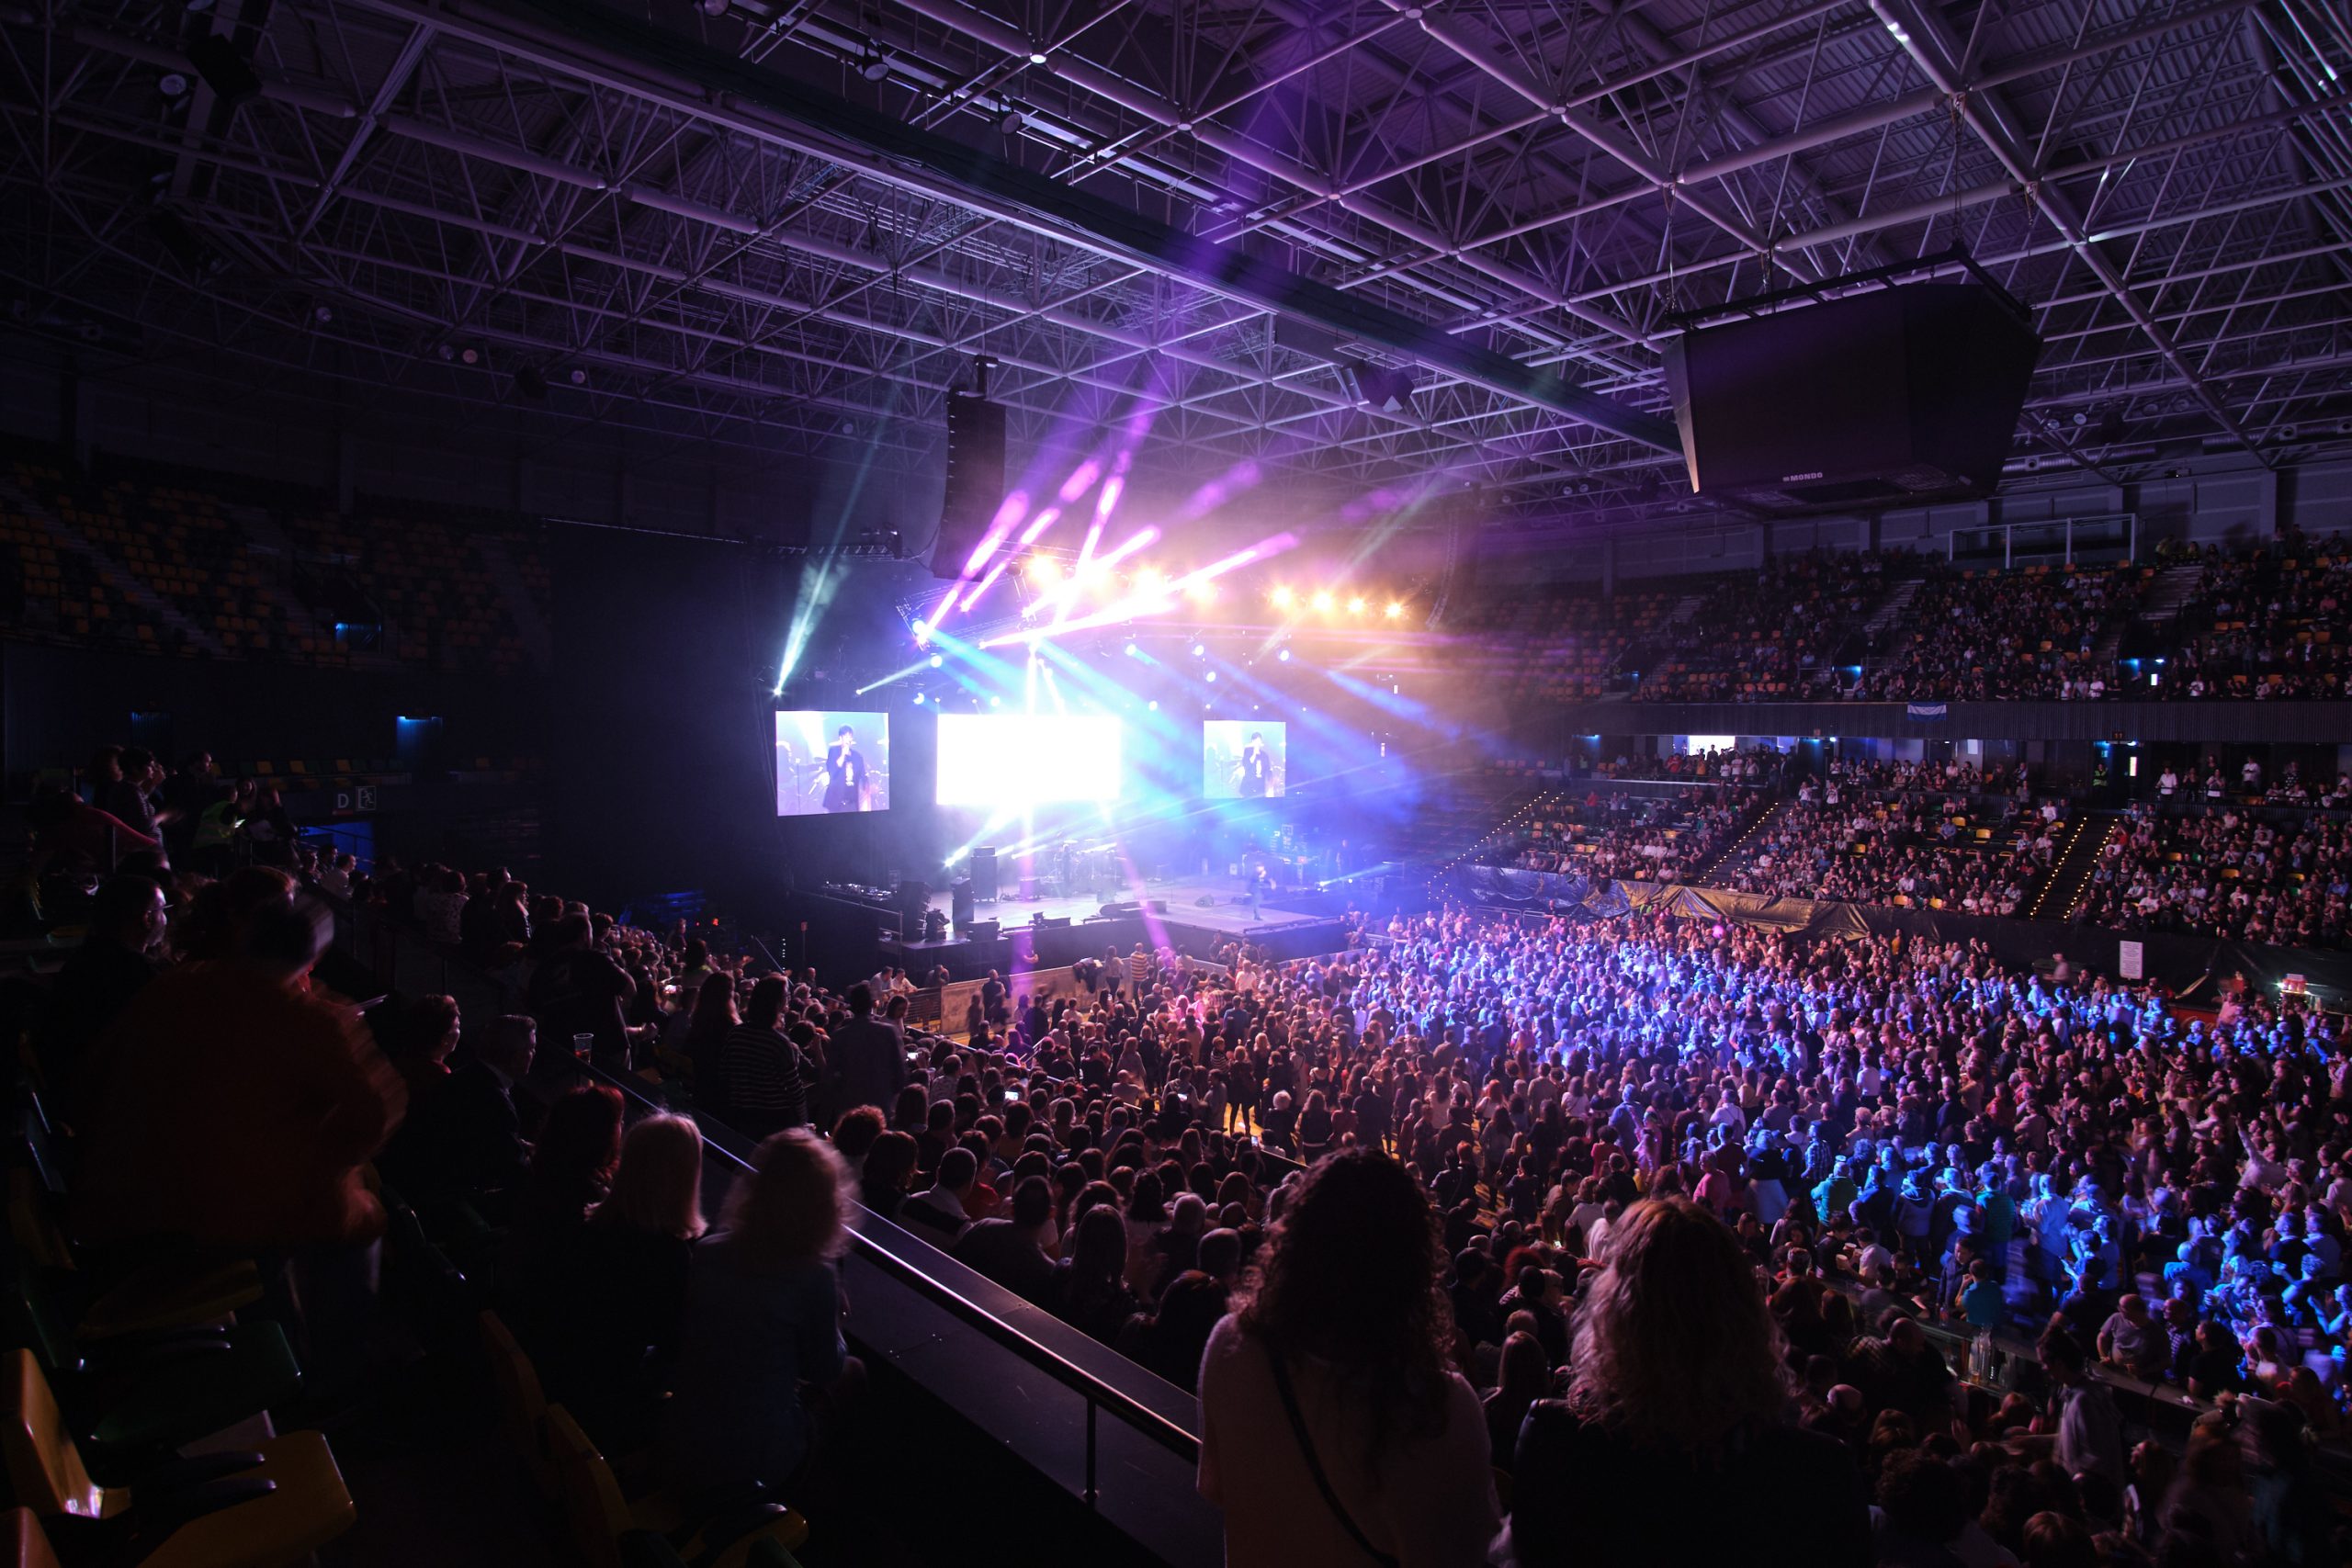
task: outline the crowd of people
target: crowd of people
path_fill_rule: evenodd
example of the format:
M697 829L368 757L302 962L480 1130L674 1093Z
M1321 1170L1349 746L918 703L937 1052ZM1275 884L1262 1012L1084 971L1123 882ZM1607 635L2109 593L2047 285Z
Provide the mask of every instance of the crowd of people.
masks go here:
M2346 1094L2330 1020L2249 1001L2224 1026L2178 1019L2154 992L2073 976L2008 976L1981 949L1847 942L1805 950L1775 934L1634 918L1603 929L1498 922L1456 913L1394 920L1358 953L1255 972L1248 987L1161 971L1046 1007L1012 990L1010 1029L919 1055L893 1111L851 1111L834 1138L862 1168L865 1200L1095 1336L1186 1382L1204 1342L1203 1489L1225 1506L1237 1562L1411 1543L1438 1562L1507 1517L1519 1562L1550 1562L1660 1527L1657 1510L1611 1503L1676 1495L1681 1468L1629 1477L1650 1429L1698 1467L1735 1430L1783 1453L1697 1508L1686 1528L1725 1545L1774 1514L1768 1477L1808 1476L1791 1561L1915 1561L1936 1547L2037 1562L2255 1561L2312 1529L2309 1443L2339 1430L2352 1293L2341 1275L2342 1204L2352 1201L2352 1143L2330 1114ZM2177 1466L2157 1442L2126 1446L2109 1381L2123 1377L2257 1400L2209 1416ZM1924 1325L2038 1330L2041 1386L1971 1401ZM2242 1438L2272 1486L2263 1513L2219 1451ZM1483 1462L1511 1475L1510 1512L1478 1483ZM1722 1376L1675 1376L1720 1349ZM1317 1509L1315 1463L1337 1503Z
M1930 565L1883 649L1875 650L1849 695L1865 700L1939 700L2054 699L2107 673L2094 663L2093 653L2106 630L2134 611L2144 589L2143 574L2135 566L1966 570L1947 565Z
M2325 547L2291 534L2275 544L2241 554L2169 547L2158 552L2160 564L2201 566L2194 594L2178 610L2169 656L2141 660L2136 680L2125 687L2130 695L2185 698L2339 698L2352 660L2352 626L2346 626L2346 609L2352 606L2352 558L2324 553Z
M1523 841L1511 854L1511 863L1522 869L1575 874L1598 880L1622 878L1664 883L1690 880L1720 853L1762 798L1754 788L1727 786L1663 797L1593 792L1581 802L1565 801L1550 808L1530 824Z
M1793 701L1834 695L1839 676L1835 659L1887 593L1892 575L1911 559L1907 552L1820 552L1772 558L1759 573L1740 575L1713 592L1696 613L1653 639L1637 694L1648 701Z
M179 869L160 818L158 848L119 859L33 1030L43 1076L79 1133L77 1222L94 1240L171 1236L283 1258L287 1300L322 1392L369 1375L374 1261L390 1201L478 1222L495 1237L490 1288L549 1388L607 1452L648 1450L680 1481L808 1486L860 1393L835 1269L854 1201L1203 1398L1202 1491L1225 1508L1233 1561L1567 1562L1596 1551L1807 1562L2297 1563L2337 1551L2312 1476L2314 1446L2345 1429L2352 1293L2342 1254L2352 1198L2352 1081L2335 1021L2291 999L2233 997L2216 1021L2100 976L2007 972L1981 946L1795 937L1662 916L1576 924L1439 910L1365 926L1345 953L1285 964L1234 944L1205 965L1170 951L1111 954L1051 988L990 976L958 1040L911 1026L914 978L888 969L849 986L604 916L492 871L345 863L300 844L212 876ZM1944 799L2024 805L1991 879L2045 865L2056 824L2029 785L1939 765L1846 769L1802 795L1752 867L1833 895L2016 902L2025 889L1957 879ZM322 898L362 905L496 978L513 1010L464 1019L451 998L392 994L361 1014L312 981L330 932ZM2301 869L2341 940L2346 848L2332 818L2281 829L2224 812L2199 848L2245 870ZM662 1080L661 1094L755 1141L749 1173L707 1214L701 1131L687 1114L639 1116L582 1063ZM2113 1387L2162 1381L2213 1403L2177 1457L2161 1441L2129 1444ZM2033 1339L1990 1396L1937 1348L1929 1328ZM169 782L132 757L149 805Z
M2066 807L2054 797L2021 812L1999 796L1988 818L1974 815L1983 797L1946 796L1895 787L1859 787L1832 779L1816 787L1811 780L1744 840L1735 860L1716 872L1714 879L1736 890L1776 897L1844 900L1998 916L2018 916L2053 868L2060 854Z
M2304 948L2342 948L2352 932L2352 820L2338 813L2245 807L2199 801L2173 806L2135 803L2102 842L2077 919L2128 931L2164 931Z

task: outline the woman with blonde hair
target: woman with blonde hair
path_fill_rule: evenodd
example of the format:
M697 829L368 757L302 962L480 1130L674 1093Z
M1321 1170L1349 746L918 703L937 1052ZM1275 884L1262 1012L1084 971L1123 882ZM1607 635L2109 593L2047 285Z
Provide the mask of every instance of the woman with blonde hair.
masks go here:
M1612 1226L1609 1254L1574 1314L1573 1380L1566 1398L1536 1402L1522 1427L1513 1474L1512 1560L1525 1568L1608 1561L1861 1568L1871 1561L1871 1518L1860 1472L1838 1442L1792 1426L1783 1343L1751 1262L1729 1229L1694 1203L1676 1197L1634 1203Z
M676 1356L693 1244L706 1228L700 1207L703 1140L695 1122L675 1115L654 1115L628 1129L606 1195L591 1209L586 1224L570 1235L554 1267L554 1304L537 1316L532 1348L550 1400L564 1404L607 1453L640 1451L650 1439L652 1415L665 1371Z
M819 1417L803 1390L836 1391L856 1373L840 1328L845 1308L836 1261L846 1249L853 1188L839 1155L815 1136L797 1129L771 1135L754 1152L752 1170L738 1176L728 1195L720 1226L696 1247L688 1278L681 1355L663 1417L661 1449L664 1466L678 1483L701 1491L752 1481L781 1488L808 1461L820 1438Z

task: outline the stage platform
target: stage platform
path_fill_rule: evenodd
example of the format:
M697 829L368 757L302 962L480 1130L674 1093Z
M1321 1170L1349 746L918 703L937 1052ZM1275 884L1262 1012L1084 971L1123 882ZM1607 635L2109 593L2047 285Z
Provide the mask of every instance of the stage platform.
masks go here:
M1258 926L1273 926L1327 917L1322 894L1303 888L1287 895L1277 893L1261 898L1260 912L1253 917L1246 898L1230 886L1201 881L1148 881L1140 891L1129 886L1105 897L1089 892L1069 897L1042 896L1032 900L1008 897L975 907L978 919L997 919L1004 931L1029 925L1035 916L1080 921L1098 916L1104 907L1158 901L1168 906L1162 919L1233 935ZM951 894L944 890L931 895L930 907L952 917Z
M1346 945L1340 902L1317 889L1296 889L1263 897L1256 916L1230 885L1197 880L1167 880L1128 888L1108 901L1096 895L1004 898L975 908L976 928L952 929L944 942L908 942L888 934L879 942L884 962L914 970L944 964L957 979L996 969L1064 964L1083 957L1100 957L1111 947L1125 954L1138 942L1167 946L1204 960L1235 937L1266 948L1279 959L1336 952ZM951 895L933 893L930 907L952 918ZM1062 923L1041 927L1033 922L1038 917Z

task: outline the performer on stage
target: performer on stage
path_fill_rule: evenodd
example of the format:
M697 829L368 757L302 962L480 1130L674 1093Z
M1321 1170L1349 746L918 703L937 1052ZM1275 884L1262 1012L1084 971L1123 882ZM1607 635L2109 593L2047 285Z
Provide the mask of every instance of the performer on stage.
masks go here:
M1262 896L1269 889L1270 882L1265 867L1261 864L1258 864L1250 869L1248 893L1250 916L1253 922L1261 918L1261 904Z
M1238 764L1237 794L1243 798L1263 798L1267 795L1272 775L1271 754L1262 732L1253 730L1249 737Z
M869 773L863 754L856 750L854 728L845 724L839 728L823 763L827 781L823 803L826 812L854 812L863 810Z

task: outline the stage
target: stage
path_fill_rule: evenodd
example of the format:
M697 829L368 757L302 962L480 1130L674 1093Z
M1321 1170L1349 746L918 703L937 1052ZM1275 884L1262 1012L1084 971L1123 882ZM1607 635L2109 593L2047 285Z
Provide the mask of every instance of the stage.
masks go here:
M909 941L887 932L879 941L882 962L919 972L944 964L955 978L973 977L989 971L1059 966L1114 949L1125 956L1137 944L1166 946L1204 960L1235 939L1263 947L1280 960L1340 951L1347 943L1340 915L1345 901L1317 888L1293 889L1262 898L1257 915L1229 884L1171 878L1128 889L1108 901L1092 894L1009 898L977 905L970 923L938 942ZM951 894L932 894L929 907L952 919Z
M1228 883L1171 879L1147 881L1139 891L1131 886L1102 896L1085 890L1071 896L1043 895L1026 899L1008 896L975 906L974 916L979 922L995 919L1005 931L1030 925L1035 916L1075 923L1098 916L1106 907L1117 909L1148 901L1166 904L1165 920L1233 935L1259 926L1278 926L1300 920L1326 919L1331 911L1322 892L1303 888L1262 897L1258 915L1252 916L1247 898ZM932 895L929 907L952 917L951 893L942 890Z

